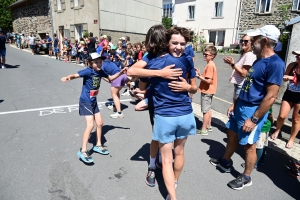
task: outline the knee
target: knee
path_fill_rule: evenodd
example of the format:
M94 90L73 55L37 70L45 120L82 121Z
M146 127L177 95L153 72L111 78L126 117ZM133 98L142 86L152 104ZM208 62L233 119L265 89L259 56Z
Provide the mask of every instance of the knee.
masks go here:
M277 119L277 121L280 120L285 120L286 116L284 116L284 115L280 113Z

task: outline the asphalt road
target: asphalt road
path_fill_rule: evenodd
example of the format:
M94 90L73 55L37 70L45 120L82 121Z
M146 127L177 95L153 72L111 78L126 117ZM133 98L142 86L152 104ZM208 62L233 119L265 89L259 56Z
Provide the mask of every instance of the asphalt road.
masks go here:
M103 81L98 97L101 107L101 113L104 120L103 139L110 151L110 155L106 156L93 153L94 165L86 165L79 160L76 154L80 147L82 134L85 128L85 119L78 115L77 105L81 89L82 79L75 80L65 84L60 81L61 77L76 72L83 67L63 62L37 55L34 56L26 52L7 46L7 69L0 69L0 131L1 151L0 196L0 200L43 200L47 199L56 200L89 200L93 199L118 200L155 200L164 199L167 193L161 177L161 171L157 170L157 185L153 188L148 187L144 182L149 158L149 145L151 138L151 128L147 111L139 112L134 112L134 106L129 97L122 97L125 119L110 119L111 111L106 108L104 103L110 99L109 84ZM225 185L242 171L243 151L239 150L233 157L234 169L232 173L225 174L221 173L208 162L209 158L223 155L226 143L226 137L223 128L214 126L213 132L206 136L195 136L188 139L185 152L186 157L184 169L179 181L177 190L178 198L183 200L216 199L300 199L299 188L299 181L286 173L286 166L288 158L271 150L267 151L266 165L252 173L253 185L236 192ZM225 100L214 100L213 108L224 114L229 104L224 101L231 101L232 91L228 85L228 78L232 71L229 67L218 64L221 60L221 56L216 59L219 76L219 87L216 96ZM89 149L96 140L93 132L90 139ZM205 66L199 57L196 62L200 67ZM202 120L196 118L199 128ZM199 100L198 93L195 97L195 103Z

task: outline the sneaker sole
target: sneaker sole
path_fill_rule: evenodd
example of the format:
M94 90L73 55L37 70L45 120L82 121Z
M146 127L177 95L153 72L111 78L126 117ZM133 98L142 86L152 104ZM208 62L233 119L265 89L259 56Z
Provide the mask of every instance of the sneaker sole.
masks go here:
M216 166L220 163L215 163L211 161L209 161L213 166Z
M155 187L155 183L153 184L148 183L147 179L145 179L145 183L149 186L151 187Z
M115 119L120 118L124 118L124 116L112 117L111 115L110 117Z
M252 181L248 182L250 183L244 184L243 185L243 186L238 188L234 188L229 185L228 186L232 189L237 190L241 190L245 187L250 186L252 185Z
M219 164L218 163L216 167L220 168L222 171L226 173L230 173L231 172L231 168L227 169L223 167Z
M104 155L108 155L110 153L107 151L103 153L104 152L100 152L98 151L93 149L94 152Z

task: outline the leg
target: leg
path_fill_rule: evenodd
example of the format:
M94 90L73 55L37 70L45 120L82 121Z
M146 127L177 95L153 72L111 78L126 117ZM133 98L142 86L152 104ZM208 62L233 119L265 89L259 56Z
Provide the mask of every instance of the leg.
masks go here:
M229 129L227 129L227 135L228 141L226 146L226 150L223 158L228 161L230 161L231 157L234 153L236 150L238 146L238 134L233 131Z
M114 103L115 106L117 110L117 112L121 112L121 106L120 99L120 95L119 93L122 88L123 87L111 87L111 93Z
M172 151L173 143L163 144L159 143L159 146L161 151L163 168L162 169L163 178L168 192L172 200L177 200L175 189L175 180L173 168L173 156Z
M84 132L82 142L82 152L85 152L87 149L87 145L90 134L94 126L94 116L92 115L88 115L86 116L85 117L87 126Z
M184 164L184 147L187 140L187 137L183 139L178 139L174 141L174 151L175 155L174 164L174 170L175 182L177 182L180 175L182 171Z
M283 100L281 105L279 114L277 119L276 126L276 130L271 136L271 137L274 141L277 137L284 122L284 121L288 115L291 109L293 108L294 104L287 101Z
M144 101L146 100L142 100L135 106L135 110L138 111L140 111L145 110L148 106L148 104Z
M96 122L96 131L97 141L96 146L98 146L102 145L101 141L102 131L103 122L100 112L99 112L95 114L94 117L94 118Z
M211 109L209 112L209 120L207 126L207 127L211 127L212 113Z
M300 108L300 104L295 104L294 107L292 118L292 125L290 137L286 145L287 148L293 148L294 146L294 141L300 129L300 113L299 115Z
M248 144L244 146L245 154L245 168L244 173L246 176L250 176L251 173L253 169L257 159L256 150L256 144Z

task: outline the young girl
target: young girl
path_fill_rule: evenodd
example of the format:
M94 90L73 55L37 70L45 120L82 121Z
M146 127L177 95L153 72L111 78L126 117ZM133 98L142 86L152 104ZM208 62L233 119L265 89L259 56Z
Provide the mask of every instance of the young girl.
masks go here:
M152 140L157 141L161 150L163 169L162 167L164 181L169 194L166 199L173 200L177 200L175 189L177 185L178 179L183 167L184 161L184 146L187 139L188 135L195 135L196 131L196 126L191 104L191 101L188 93L196 93L197 89L193 62L191 56L182 56L184 52L185 46L189 39L190 35L188 29L177 27L173 27L165 34L163 26L157 24L148 31L146 38L147 49L149 53L145 58L134 65L129 69L127 74L131 76L148 77L154 77L149 79L151 84L149 90L151 92L154 109L154 122ZM152 181L154 173L155 165L153 159L156 160L151 155L150 164L147 176L145 181ZM165 76L163 71L172 64L178 69L172 72L173 76ZM162 50L167 42L169 54L162 55ZM173 158L172 151L174 141L174 148L175 158L173 171ZM149 70L140 68L146 63ZM174 81L167 80L159 77L167 77L170 79L177 79ZM160 52L162 56L155 57ZM182 75L178 75L181 71Z
M102 57L96 53L92 53L88 59L89 67L79 71L75 74L72 74L61 79L62 82L70 81L74 79L82 77L83 79L83 84L79 102L79 112L80 116L85 116L87 126L84 132L82 142L82 146L77 153L78 157L83 161L87 163L93 162L93 160L89 153L87 149L87 145L90 134L94 127L94 120L96 123L96 131L97 141L96 146L93 147L93 151L105 155L109 154L108 150L103 146L101 142L101 138L103 122L97 103L97 97L101 81L101 78L106 78L112 81L124 73L125 69L119 72L112 76L107 75L102 69L101 71L102 63Z

